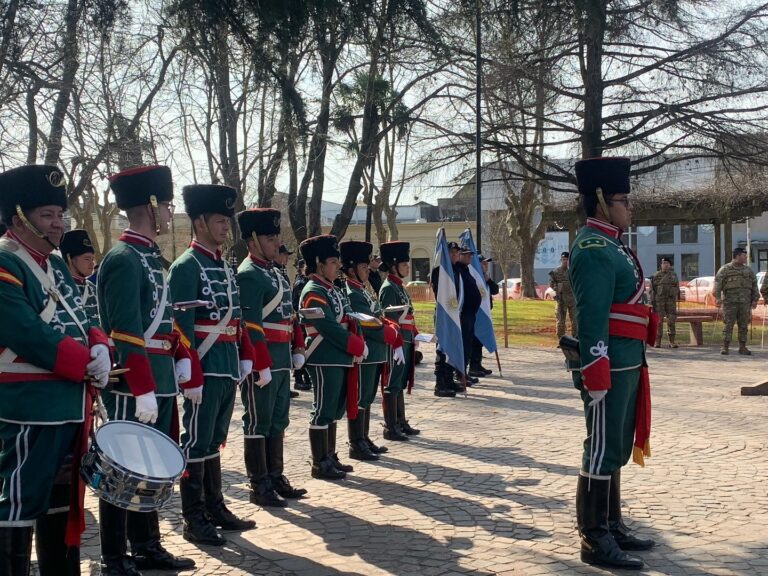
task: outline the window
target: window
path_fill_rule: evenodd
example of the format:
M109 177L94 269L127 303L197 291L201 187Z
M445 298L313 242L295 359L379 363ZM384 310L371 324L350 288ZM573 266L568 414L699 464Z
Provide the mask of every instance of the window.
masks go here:
M412 280L429 281L430 267L430 260L427 258L413 258L411 262L411 270Z
M681 243L686 244L692 244L698 243L698 225L681 225Z
M674 225L664 225L662 226L656 226L656 244L674 244Z
M699 254L682 254L681 259L681 279L686 280L694 278L699 276Z
M673 254L657 254L657 260L656 264L657 270L661 269L661 261L664 257L664 259L668 259L672 262L672 266L674 269L675 263L675 258Z
M757 257L758 271L764 271L768 270L768 249L757 249Z
M622 242L627 246L633 250L637 252L637 239L638 235L637 231L637 227L630 227L622 236Z

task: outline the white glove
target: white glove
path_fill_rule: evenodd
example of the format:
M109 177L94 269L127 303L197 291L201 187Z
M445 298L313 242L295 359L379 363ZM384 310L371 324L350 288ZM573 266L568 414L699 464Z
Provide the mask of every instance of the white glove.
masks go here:
M404 352L402 347L398 347L393 350L393 358L396 364L401 365L405 364Z
M304 366L305 360L305 355L298 353L292 354L292 364L294 370L300 370Z
M188 358L182 358L175 363L175 370L177 381L178 383L182 384L190 381L192 376L191 360Z
M255 384L261 388L262 388L270 383L272 379L271 372L270 368L266 368L258 371L258 379Z
M369 350L367 344L364 344L364 349L362 357L364 359L366 359L369 353Z
M183 393L184 397L190 400L193 405L198 405L202 403L203 397L203 385L202 386L184 389Z
M240 375L239 373L240 378L239 379L241 382L248 376L252 373L253 369L253 361L249 359L242 359L239 363Z
M158 417L158 407L156 397L154 392L149 392L136 397L136 405L135 416L139 422L147 424L154 424Z
M87 374L93 377L92 384L98 388L103 388L108 384L109 378L109 374L111 367L111 360L109 350L107 346L103 344L97 344L90 348L90 357L93 359L87 364L86 369Z
M589 404L590 407L600 402L607 394L607 390L596 390L594 391L588 390L588 393L592 400Z

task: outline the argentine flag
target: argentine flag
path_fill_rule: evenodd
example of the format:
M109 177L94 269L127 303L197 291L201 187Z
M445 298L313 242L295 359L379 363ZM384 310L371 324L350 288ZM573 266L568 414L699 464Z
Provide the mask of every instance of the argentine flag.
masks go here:
M482 268L473 239L471 230L468 227L459 237L461 243L469 248L473 253L469 270L475 281L482 297L481 306L477 313L475 325L475 336L490 353L497 352L497 347L491 314L490 301L491 297L487 286Z
M460 319L460 295L457 294L455 281L444 229L440 228L438 232L434 258L435 264L438 268L437 299L435 318L435 330L439 348L446 356L447 362L461 374L465 371Z

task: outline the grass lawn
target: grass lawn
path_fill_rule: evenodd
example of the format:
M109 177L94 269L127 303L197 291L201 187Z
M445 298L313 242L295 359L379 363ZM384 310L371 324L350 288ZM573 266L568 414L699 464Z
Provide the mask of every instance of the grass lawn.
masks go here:
M555 302L544 300L507 300L507 311L508 339L510 346L528 346L551 347L556 346L555 325ZM414 304L418 329L423 332L434 333L434 302L416 301ZM765 344L768 348L768 318L763 328L763 310L760 306L755 312L750 330L749 344L759 349L763 332L765 330ZM705 322L703 326L705 345L718 345L722 343L722 315L717 322ZM499 347L504 347L504 328L502 304L501 300L495 300L493 311L493 320ZM688 323L679 323L677 327L677 342L682 345L691 343ZM737 331L734 327L733 344L737 343ZM694 306L682 304L681 308ZM664 342L667 342L665 326ZM704 305L694 305L699 308Z

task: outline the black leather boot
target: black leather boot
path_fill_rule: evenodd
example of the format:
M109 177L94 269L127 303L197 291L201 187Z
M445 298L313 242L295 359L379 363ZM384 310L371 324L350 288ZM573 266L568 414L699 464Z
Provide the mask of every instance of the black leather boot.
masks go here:
M285 507L288 503L274 489L268 471L266 456L266 438L246 438L244 450L246 469L250 482L250 502L265 507Z
M368 443L365 438L365 416L366 410L358 407L358 414L355 420L347 420L349 445L349 457L358 460L366 461L379 460L378 454L372 452Z
M80 576L80 547L67 547L65 543L66 529L68 515L67 511L48 515L36 520L34 532L38 568L40 576Z
M345 479L346 475L344 471L337 469L328 454L328 428L309 428L309 434L310 444L312 455L312 463L311 474L313 478L332 480Z
M133 557L127 555L127 512L100 499L99 504L99 519L101 550L101 572L103 576L142 576L137 568Z
M227 542L218 532L215 526L205 513L204 488L204 462L187 462L186 469L179 482L183 520L183 538L191 543L216 546L223 546Z
M166 550L161 544L158 512L141 513L128 512L128 533L136 566L140 570L159 570L176 571L187 570L195 567L195 561L189 558L175 556Z
M274 490L283 498L292 499L301 498L308 493L306 489L293 487L287 478L284 474L284 433L266 439L267 457L267 465Z
M403 433L398 425L397 414L397 400L392 394L384 393L383 396L383 403L385 422L385 426L383 434L384 438L391 441L407 441L409 440L408 436Z
M204 466L203 487L206 513L212 524L221 530L234 531L241 531L253 529L257 526L254 521L240 519L225 506L222 490L221 461L220 457L205 459Z
M651 539L641 539L632 535L630 530L623 522L621 510L621 492L620 483L621 471L620 469L613 473L611 480L610 491L609 511L608 518L610 531L620 548L626 551L642 551L651 549L656 543Z
M420 430L410 426L405 414L405 406L404 391L401 390L397 397L397 420L403 433L409 436L420 434Z
M305 369L303 368L298 370L294 370L294 389L299 390L306 391L311 390L312 386L307 373Z
M370 425L371 411L370 407L365 410L364 431L364 438L368 445L371 452L375 454L382 454L388 452L388 448L385 446L377 446L370 438Z
M31 525L22 527L0 527L0 574L10 576L29 576L30 572L31 553L33 529Z
M581 560L587 564L626 569L642 569L644 565L642 560L621 550L610 532L608 524L608 516L610 479L591 479L580 475L578 479L576 499L577 522L581 541Z
M328 455L337 469L346 472L350 472L354 471L353 466L341 463L338 458L338 454L336 450L337 423L335 421L328 425Z
M455 397L457 391L454 388L452 374L452 372L443 361L442 365L436 366L435 372L436 382L434 393L435 396L442 397Z

